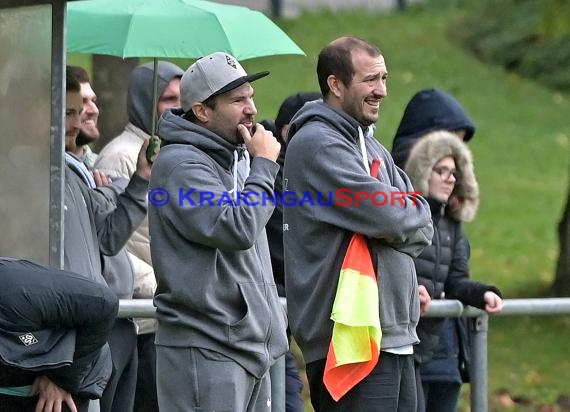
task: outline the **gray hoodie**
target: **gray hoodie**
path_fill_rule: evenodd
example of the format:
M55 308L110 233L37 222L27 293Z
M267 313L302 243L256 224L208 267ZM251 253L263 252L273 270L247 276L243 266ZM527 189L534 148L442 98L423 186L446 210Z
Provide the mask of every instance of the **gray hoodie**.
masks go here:
M272 273L265 228L274 208L272 204L252 206L245 204L243 195L236 191L251 191L272 196L275 177L280 166L266 158L254 158L248 175L249 160L243 148L230 143L213 133L180 117L181 111L174 112L167 110L159 123L159 134L165 144L153 166L150 193L159 188L165 189L170 195L170 201L164 206L149 206L149 217L152 259L158 285L154 300L159 324L155 340L158 345L185 347L199 347L214 350L236 361L257 378L262 377L272 363L287 350L286 318L279 301ZM200 204L200 194L213 194L214 205ZM196 189L189 197L192 201L180 196L180 191L186 192ZM226 192L225 202L217 204Z
M129 123L130 122L150 136L152 127L153 83L154 63L152 62L136 67L129 77L129 81L127 97L127 111ZM161 96L168 85L174 78L181 78L184 73L181 68L174 64L166 61L157 61L157 97Z
M112 196L106 196L98 191L89 189L80 178L70 167L66 165L65 174L65 211L64 266L66 270L72 271L103 284L107 284L102 276L100 254L112 256L119 252L146 214L146 194L149 182L137 175L133 176L124 192L118 194L119 188L108 186L106 190L116 190L116 202L110 200Z
M380 349L387 350L416 344L418 340L415 329L419 318L419 298L413 260L431 240L433 230L429 205L421 196L405 195L404 205L389 200L385 206L374 205L370 200L347 206L347 199L335 198L346 205L314 206L309 203L284 208L284 240L286 289L290 327L307 363L325 358L331 341L333 323L330 318L341 266L352 233L357 232L367 237L378 279L380 294L380 318L383 335ZM413 188L405 174L395 166L389 152L371 136L364 137L368 166L377 158L381 163L377 179L372 177L363 162L363 153L359 143L359 125L353 118L323 102L313 102L304 106L293 119L289 133L290 139L285 159L284 176L284 190L293 191L298 199L306 192L315 200L320 193L326 204L328 193L344 188L344 195L357 192L369 193L382 192L390 196L394 192L412 192ZM377 197L376 202L382 202L382 197Z

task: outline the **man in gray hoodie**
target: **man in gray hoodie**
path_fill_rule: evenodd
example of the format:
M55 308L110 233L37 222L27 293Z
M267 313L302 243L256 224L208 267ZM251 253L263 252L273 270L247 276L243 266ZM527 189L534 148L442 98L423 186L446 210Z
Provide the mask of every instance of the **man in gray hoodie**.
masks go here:
M312 401L315 411L390 411L416 411L416 394L413 359L413 345L419 342L415 330L420 314L418 287L412 258L416 256L430 243L433 232L429 204L415 193L406 175L396 167L389 153L373 136L373 124L378 120L381 102L387 95L387 70L383 56L377 47L361 39L343 36L324 48L318 57L317 74L324 101L307 103L291 121L284 171L284 190L295 193L298 200L301 195L332 201L326 207L305 201L284 209L284 243L286 292L288 301L290 327L305 359ZM372 259L379 288L379 314L382 333L380 358L373 371L336 402L329 393L323 382L325 363L332 337L333 323L330 319L344 256L353 232L365 235ZM382 205L383 196L389 201Z
M130 178L136 170L137 156L143 143L149 140L152 130L152 116L160 116L167 108L180 107L180 97L179 84L184 71L175 64L165 61L157 61L157 100L156 113L153 113L153 94L154 66L152 62L141 65L134 69L129 77L127 104L128 122L121 134L114 138L102 149L95 165L100 171L112 177ZM131 332L119 337L122 342L118 342L121 349L115 358L119 357L117 368L117 384L124 388L121 392L134 396L134 409L138 412L158 412L156 392L156 361L154 344L156 327L156 319L136 319L138 337L134 335L134 327ZM135 232L127 244L127 250L134 273L134 292L131 298L147 299L153 297L156 287L156 282L151 260L148 221L145 219ZM119 410L124 409L119 402ZM138 368L136 361L138 351ZM126 320L123 321L127 330Z
M159 409L171 412L206 411L271 411L269 366L287 351L286 318L279 301L272 273L265 228L274 208L273 202L262 200L273 197L274 183L279 167L276 161L281 147L274 136L258 124L254 125L255 107L251 82L265 76L268 72L248 75L235 58L220 51L200 59L183 74L180 85L182 110L165 110L157 130L164 144L153 165L149 198L149 222L152 258L158 285L154 300L159 324L156 337Z
M121 182L121 185L110 185L98 190L92 190L93 184L88 184L90 173L82 162L70 153L74 151L77 136L81 127L80 116L83 107L79 84L68 69L66 73L66 111L65 158L66 162L65 173L65 193L64 198L65 206L64 261L65 269L75 272L103 284L108 284L109 280L103 277L102 256L110 257L120 253L127 241L146 215L146 196L150 174L150 165L147 160L145 151L149 143L145 143L138 154L136 172L128 182ZM119 290L117 285L112 285L115 292ZM107 375L103 386L107 385Z

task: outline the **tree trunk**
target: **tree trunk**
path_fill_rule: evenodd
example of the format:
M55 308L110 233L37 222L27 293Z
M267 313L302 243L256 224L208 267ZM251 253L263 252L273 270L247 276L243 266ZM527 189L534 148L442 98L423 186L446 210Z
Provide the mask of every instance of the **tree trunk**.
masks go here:
M570 186L569 184L566 206L559 224L558 229L559 242L560 248L558 261L556 271L556 276L552 288L553 294L557 296L570 296Z
M123 59L118 57L99 55L93 55L93 77L92 81L93 87L98 98L97 102L100 112L98 124L101 135L94 148L96 152L100 151L102 147L121 132L128 121L127 117L126 100L129 75L138 64L138 58L133 58Z

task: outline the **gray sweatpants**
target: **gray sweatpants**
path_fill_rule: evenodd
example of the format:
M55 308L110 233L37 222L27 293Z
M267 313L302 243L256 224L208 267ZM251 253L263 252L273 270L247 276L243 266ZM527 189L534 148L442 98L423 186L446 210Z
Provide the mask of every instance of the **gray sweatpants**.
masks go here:
M220 353L200 348L181 348L156 345L157 374L157 392L160 411L180 412L271 412L270 380L268 372L262 379L255 378L236 362Z

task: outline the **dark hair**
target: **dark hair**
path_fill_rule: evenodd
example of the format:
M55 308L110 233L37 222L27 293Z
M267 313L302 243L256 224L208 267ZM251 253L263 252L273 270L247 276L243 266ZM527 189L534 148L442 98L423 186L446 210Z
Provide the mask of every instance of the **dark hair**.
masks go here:
M301 92L289 96L282 102L274 122L277 133L281 139L285 137L281 135L281 131L284 126L290 123L292 119L297 112L305 103L316 100L321 99L322 95L318 92Z
M201 103L212 110L216 109L217 99L218 95L213 95L208 98L204 101ZM182 117L186 120L187 120L194 123L198 120L194 113L191 107Z
M66 67L66 93L69 92L78 92L78 94L81 90L81 87L79 82L77 79L68 67Z
M330 91L327 80L330 75L336 76L345 86L351 83L354 73L354 67L352 61L352 52L355 50L362 50L374 57L383 55L378 47L367 41L356 37L341 37L330 43L321 51L318 57L317 68L317 76L322 95L326 99Z
M68 65L67 68L73 75L77 80L80 83L90 83L90 79L89 75L86 70L81 67L77 66L72 66Z
M271 131L274 135L275 137L279 139L276 127L274 121L270 119L264 119L259 122L266 130Z

